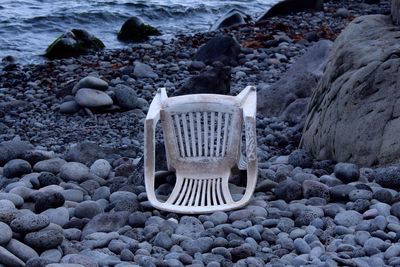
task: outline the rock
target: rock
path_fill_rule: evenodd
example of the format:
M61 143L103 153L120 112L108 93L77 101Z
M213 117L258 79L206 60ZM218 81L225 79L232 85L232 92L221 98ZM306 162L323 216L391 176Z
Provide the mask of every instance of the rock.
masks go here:
M56 154L52 151L48 151L39 149L35 149L27 151L26 151L22 156L21 158L29 162L31 165L32 166L38 162L44 160L55 158Z
M11 141L5 141L0 143L0 152L1 150L0 157L0 165L2 166L12 159L20 158L23 154L32 149L32 145L26 142L17 140L13 140Z
M107 178L111 170L111 166L109 162L104 159L98 159L91 165L90 169L90 173L92 173L102 178Z
M80 264L61 264L54 263L46 265L46 267L85 267L84 265Z
M154 78L152 79L158 78L158 76L149 65L136 61L134 64L134 76L141 78Z
M350 16L350 13L348 9L344 8L338 8L336 11L336 15L343 18L346 18Z
M379 168L375 169L374 172L375 182L379 184L384 187L395 189L396 189L400 188L400 168L396 166L388 166L390 167Z
M31 214L27 214L19 217L18 217L12 221L10 225L13 231L19 233L27 233L37 231L42 229L46 227L50 224L50 222L47 216L41 215Z
M311 249L310 247L304 239L300 238L298 238L294 240L294 247L296 251L299 255L302 254L306 254L310 253Z
M28 245L38 249L50 249L55 248L61 244L64 238L61 232L57 230L45 230L37 232L32 232L27 234L24 239L24 242Z
M291 0L285 0L280 2L279 2L273 6L264 14L257 20L260 21L267 20L270 18L277 16L288 15L288 14L300 12L308 10L317 11L323 11L323 0L307 0L303 1Z
M136 228L141 227L141 228L144 227L145 223L147 219L146 215L144 213L140 212L133 212L129 217L129 225L132 227Z
M350 183L358 180L360 176L360 172L358 166L354 164L348 163L339 163L335 165L334 170L335 177L336 177L345 183Z
M21 242L15 239L11 239L6 246L6 249L23 261L26 262L30 259L37 257L39 257L38 253L35 250Z
M296 99L288 105L282 113L280 117L282 120L294 125L296 125L304 122L307 115L307 109L310 99L311 98L307 97L306 98L302 98Z
M97 90L102 91L106 91L108 88L108 83L105 81L99 78L91 76L88 76L83 78L73 87L72 92L73 96L79 89L86 88L88 88Z
M91 257L80 254L69 254L67 255L66 255L62 258L61 263L77 264L81 264L86 267L98 267L98 266L97 262L93 259Z
M44 267L51 263L46 259L45 259L38 257L34 257L36 258L29 259L26 263L26 267Z
M80 109L81 108L75 100L70 100L72 101L67 101L62 103L59 107L60 113L67 114L72 114L78 112Z
M258 113L265 117L276 116L280 116L288 107L291 103L297 99L301 99L310 97L318 81L322 74L330 53L331 52L332 42L327 40L321 40L309 48L304 55L301 56L279 80L270 86L262 87L258 92L257 103Z
M279 183L275 189L274 192L277 198L289 202L293 200L300 199L302 198L302 187L300 183L299 183L289 179Z
M167 233L163 232L159 232L156 236L153 243L154 243L155 246L161 247L167 250L169 250L173 245L174 244L170 237Z
M125 21L120 30L118 34L118 40L123 41L137 41L137 42L146 40L151 36L157 35L161 35L160 31L153 27L147 24L144 24L142 20L140 18L136 17L132 17Z
M350 162L365 166L395 163L400 160L400 141L395 137L400 124L397 100L400 93L395 85L397 81L397 67L400 63L400 59L390 58L398 48L398 37L400 33L394 29L392 22L388 16L380 15L372 15L359 17L351 22L335 41L331 57L328 63L323 77L313 93L301 143L301 146L309 151L319 159L332 159L339 162ZM377 51L376 47L381 47Z
M37 162L34 166L33 169L35 172L49 172L54 174L58 174L59 173L62 166L66 163L68 163L66 161L60 158L52 158L54 159L50 159Z
M30 173L32 169L31 165L27 161L20 159L13 159L6 163L3 168L3 174L4 176L9 178L18 177L22 176L22 175Z
M82 182L86 180L89 174L89 168L85 165L81 163L77 162L70 162L63 165L60 170L60 176L63 180L67 181L71 181Z
M330 199L329 187L317 181L310 180L305 180L307 181L304 181L302 186L303 190L303 193L305 198L318 197L328 200Z
M201 231L204 231L204 227L202 223L196 218L195 217L183 216L180 221L178 226L175 231L176 234L182 235L194 238L199 237Z
M211 64L216 61L220 61L225 65L230 65L235 66L239 63L237 62L238 56L240 52L240 45L237 40L229 36L219 35L214 37L210 40L204 45L200 47L194 57L194 60L203 62L206 64Z
M83 142L81 143L75 144L70 146L65 156L65 159L70 162L79 162L87 165L91 165L92 163L98 159L100 159L105 158L105 154L103 150L98 144L91 142Z
M332 200L348 200L350 192L356 189L357 188L351 185L337 185L330 188L330 196Z
M6 249L4 247L0 246L0 264L4 264L5 266L20 267L25 267L25 263L11 253Z
M91 219L92 218L103 211L99 204L97 202L93 201L85 201L80 203L76 206L74 215L78 218L87 218Z
M231 250L231 254L233 259L236 260L247 258L253 255L254 255L255 252L251 245L246 243L244 244L234 248Z
M16 207L19 207L23 205L24 201L24 200L21 196L11 193L6 193L0 192L0 200L8 200L12 202Z
M48 209L53 208L57 208L63 205L65 201L64 197L63 196L60 192L51 191L47 191L45 192L41 192L37 194L35 202L35 208L36 212L40 213Z
M52 173L48 172L43 172L38 176L39 184L40 182L40 187L45 187L51 185L59 185L61 181L59 181L61 180Z
M356 189L358 190L352 190L349 194L349 198L351 201L355 201L359 199L363 199L370 200L372 199L372 192L368 190Z
M385 189L381 189L374 192L372 198L384 203L390 204L392 201L393 197L391 193L387 190Z
M83 88L78 90L75 96L76 101L80 106L92 108L99 107L109 106L113 104L113 102L110 96L104 92L98 90L87 88Z
M219 94L230 95L230 68L224 68L212 68L201 73L195 76L190 77L183 85L174 92L173 96L176 96L190 94L199 94L203 93L214 94Z
M95 37L86 31L79 29L74 29L70 31L63 34L54 41L46 50L45 56L52 59L57 58L75 57L84 54L94 51L100 51L105 47L101 40Z
M211 32L222 28L226 28L237 25L248 23L252 20L250 16L237 9L231 9L219 19L217 20L211 28Z
M337 224L347 227L355 226L361 222L363 218L361 214L355 211L351 210L346 210L348 211L344 211L337 214L334 219Z
M390 213L400 219L400 202L396 202L398 203L393 204L390 210Z
M303 150L299 149L295 150L290 154L288 159L288 163L294 167L308 168L312 167L313 163L313 159L311 155L307 152Z
M11 239L13 234L11 228L6 224L2 222L0 222L0 234L1 232L0 239L0 245L4 245L8 243Z
M69 217L70 218L68 209L64 207L58 207L60 208L52 209L48 209L42 212L41 215L44 215L48 217L50 222L58 225L62 227L69 221Z
M138 104L138 97L136 91L132 88L131 87L120 84L114 89L116 104L117 104L122 108L126 110L131 110L137 108ZM158 75L154 73L153 71L153 74Z
M92 218L85 226L82 232L82 236L84 237L89 234L97 232L111 232L116 231L120 228L126 225L128 218L129 214L130 213L126 212L121 211L123 212L107 213L101 213Z

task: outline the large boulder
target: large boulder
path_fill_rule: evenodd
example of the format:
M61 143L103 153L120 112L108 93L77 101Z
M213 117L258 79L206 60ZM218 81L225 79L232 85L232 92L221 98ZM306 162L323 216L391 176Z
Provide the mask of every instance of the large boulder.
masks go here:
M123 41L137 41L137 42L146 40L151 36L157 35L161 35L160 31L153 27L147 24L143 23L143 22L140 18L136 17L132 17L125 21L120 30L118 34L118 40Z
M45 56L52 59L57 58L75 57L93 51L98 51L102 50L105 46L101 40L95 37L86 31L79 29L74 29L70 31L63 34L54 41L47 49L45 53Z
M266 13L261 16L258 20L259 21L267 20L269 18L282 15L288 15L288 14L300 12L308 10L319 11L323 10L323 0L285 0L276 4L269 9Z
M390 17L382 15L371 15L357 18L341 33L335 42L325 73L313 94L309 107L309 112L304 129L301 146L312 153L319 159L332 159L338 162L350 162L365 166L383 164L396 163L400 161L400 141L397 136L400 129L400 92L398 87L400 80L398 73L400 66L400 41L400 30L392 24Z
M219 61L226 65L231 65L235 66L238 64L237 59L238 61L238 56L241 50L240 45L237 40L230 36L223 35L219 35L214 37L205 44L201 46L195 55L194 60L203 62L206 64L211 64L216 61Z
M250 16L237 9L231 9L219 19L217 20L211 28L211 32L222 28L226 28L237 25L248 23L252 20Z
M26 152L32 149L33 147L32 145L26 142L18 140L12 140L10 141L5 141L0 143L0 165L2 165L13 159L20 157Z
M174 92L174 96L189 94L199 94L203 93L216 94L230 94L230 67L225 67L223 68L211 68L195 76L191 77L179 88Z
M331 50L332 42L327 40L321 40L308 49L308 51L296 61L288 71L284 74L282 78L270 86L263 87L259 90L257 100L258 112L265 117L274 116L279 116L283 114L285 118L298 122L305 118L306 110L304 103L311 95L313 90L317 84L319 79L322 75ZM303 102L297 101L296 106L290 105L299 99L303 99ZM294 111L296 115L293 118L289 113Z

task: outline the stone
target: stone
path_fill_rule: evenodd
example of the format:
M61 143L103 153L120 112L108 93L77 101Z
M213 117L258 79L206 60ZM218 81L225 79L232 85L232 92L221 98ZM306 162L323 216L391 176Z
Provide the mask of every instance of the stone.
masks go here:
M2 222L0 222L0 234L1 232L0 239L0 245L4 245L8 243L11 239L13 234L11 228L6 224Z
M279 2L273 6L264 14L257 20L260 21L267 20L270 18L277 16L287 15L293 13L301 12L309 10L316 11L323 11L323 1L321 0L309 0L305 1L289 0L286 0Z
M52 191L48 191L44 192L41 192L36 195L35 206L35 211L39 213L51 208L57 208L63 205L65 201L64 197L63 196L60 192Z
M10 225L13 231L19 233L27 233L37 231L42 229L46 227L50 224L50 222L47 216L41 215L31 214L27 214L16 218L10 223Z
M220 61L225 65L229 65L236 66L238 63L238 56L240 52L240 44L235 39L230 36L224 35L217 35L207 42L207 43L200 47L194 57L194 60L203 62L209 65L216 61Z
M303 194L305 198L318 197L328 200L330 199L329 187L317 181L311 180L308 180L304 181L302 186L303 192Z
M50 249L55 248L61 244L63 240L63 235L60 231L56 230L41 230L43 231L36 232L32 232L27 234L24 239L24 243L34 248L41 249Z
M321 40L309 48L290 68L279 80L271 85L263 86L262 85L258 91L257 104L258 113L265 117L280 116L287 109L289 105L297 99L309 98L323 73L324 68L328 60L329 55L331 51L332 42L327 40ZM304 122L306 115L306 110L302 110L301 121ZM297 112L296 116L300 116Z
M14 255L25 262L32 258L39 257L38 253L35 250L21 242L15 239L11 239L5 247L8 251L9 251Z
M25 160L19 159L13 159L6 163L3 168L3 175L6 177L11 178L16 177L20 177L25 174L31 173L32 169L30 163Z
M313 159L311 155L307 152L303 150L299 149L296 150L295 150L289 155L288 159L288 163L294 167L308 168L312 167L313 163Z
M225 212L219 211L217 211L213 213L207 218L215 225L218 225L226 223L228 220L228 216Z
M83 78L73 87L72 92L72 94L75 95L75 94L79 89L84 88L88 88L102 91L106 91L108 88L108 83L105 81L99 78L91 76L88 76Z
M108 213L101 213L92 218L84 227L82 232L82 236L84 237L89 234L97 232L106 232L106 233L115 231L127 224L129 214L128 212L120 211L122 212Z
M142 20L140 18L136 17L132 17L125 21L120 30L118 34L118 40L123 41L133 41L137 42L146 40L151 36L157 35L161 35L160 31L153 27L147 24L144 24Z
M330 198L333 200L347 200L349 199L349 195L351 191L356 190L356 187L351 185L337 185L330 188Z
M289 202L293 200L300 199L302 198L302 188L301 184L292 180L287 179L287 180L280 182L275 189L274 192L277 198Z
M400 202L396 202L398 203L393 204L390 210L390 213L400 219Z
M167 250L171 250L170 249L173 245L174 244L170 237L167 233L163 232L159 232L156 236L153 243L156 246L161 247Z
M82 88L77 91L77 92L75 96L75 99L78 104L83 107L87 107L91 108L109 106L113 104L113 101L109 95L104 92L98 90L87 88Z
M49 159L57 157L56 156L56 155L53 151L49 151L40 149L31 149L33 150L29 150L24 153L21 158L29 162L31 165L32 166L38 162L40 161Z
M250 16L237 9L232 9L226 13L219 19L213 24L210 30L213 31L224 28L232 27L233 26L247 23L251 21L252 20Z
M98 51L102 50L105 46L101 40L95 37L86 31L79 29L74 29L63 34L59 37L51 44L46 48L45 56L51 59L58 58L74 57L94 51Z
M174 92L173 96L185 95L190 94L199 94L203 93L214 94L230 94L230 68L211 68L195 76L193 76L186 80L183 85Z
M397 100L400 93L395 85L397 81L397 67L400 63L400 59L395 59L390 56L398 49L398 38L400 32L395 30L390 17L382 15L360 16L352 21L336 40L328 63L323 76L313 94L300 146L310 152L318 159L330 159L340 162L349 162L364 166L380 165L398 162L400 158L400 142L396 137L400 122Z
M134 76L140 78L154 78L152 79L158 78L158 76L154 71L151 66L147 65L147 64L136 61L134 64Z
M92 197L93 200L96 201L102 199L108 199L110 195L110 191L109 187L105 186L104 186L97 188L94 193Z
M67 163L64 159L58 158L53 158L51 159L45 160L37 162L34 166L33 169L35 172L49 172L54 174L58 174L59 173L62 166L66 163Z
M41 187L45 187L51 185L59 185L61 181L61 180L52 173L48 172L42 172L38 177L39 182Z
M122 84L118 84L114 90L116 103L118 105L125 110L130 110L134 109L138 107L138 97L136 91L132 88L128 86ZM151 75L153 78L155 73Z
M380 189L374 192L372 197L380 202L386 203L389 204L392 202L393 197L391 193L388 190L384 189Z
M2 264L5 266L21 267L25 267L25 263L21 260L15 256L6 249L4 247L0 246L0 264Z
M72 114L78 112L81 108L78 103L74 100L70 100L72 101L68 101L61 103L59 107L60 113L67 114Z
M70 201L79 202L83 201L84 197L84 194L82 190L74 189L66 189L68 190L63 190L61 193L66 201Z
M75 217L80 218L87 218L91 219L92 218L103 211L99 204L97 202L93 201L85 201L80 203L75 207L75 211L74 213Z
M384 187L395 189L396 189L400 188L400 168L396 166L390 166L388 167L384 167L375 169L373 174L375 179L375 182L379 184Z
M363 220L363 216L359 213L355 211L351 210L346 210L348 211L344 211L337 214L334 219L335 223L347 227L355 226Z
M47 250L42 253L41 253L40 257L46 259L50 261L48 262L59 262L61 260L62 254L59 250L55 249L50 249L48 250Z
M98 159L106 158L105 157L106 155L103 150L98 144L91 142L82 142L80 143L74 144L69 147L68 150L65 155L65 159L70 162L79 162L89 166L90 165Z
M48 267L85 267L84 265L80 264L64 264L52 263L45 266Z
M335 165L334 170L335 177L339 179L345 183L350 183L358 180L360 176L360 172L358 167L356 164L346 163L339 163Z
M238 260L242 259L247 258L255 254L253 247L246 243L232 249L231 252L232 257L234 260Z
M190 237L195 238L200 236L200 232L204 231L204 227L202 223L196 218L195 217L183 216L180 221L178 226L175 231L176 234L182 235Z
M299 255L302 254L306 254L310 253L311 249L310 247L304 239L300 238L298 238L294 240L294 247L296 251Z
M40 214L48 217L50 222L58 225L62 227L69 221L70 215L68 209L64 207L60 207L55 209L51 208L44 211Z
M310 101L310 97L307 97L303 98L299 98L294 100L294 101L287 105L287 106L282 112L279 118L282 120L287 122L292 125L296 125L304 122L309 101Z
M24 201L24 199L20 196L16 194L10 193L8 193L0 192L0 200L8 200L12 202L16 207L21 207L23 205Z
M43 267L48 265L51 264L47 259L45 259L38 257L34 257L36 258L29 259L26 263L26 267Z
M61 263L76 264L81 264L86 267L98 267L97 261L91 258L91 257L80 254L67 254L69 255L65 255L61 260Z
M370 256L379 253L384 247L385 249L386 245L384 241L380 239L375 237L371 237L365 242L363 247L366 254Z
M129 217L129 224L130 226L135 228L140 227L144 227L145 223L147 219L147 217L144 213L140 212L133 212Z
M349 198L351 201L355 201L359 199L363 199L370 200L372 199L372 192L368 190L356 189L357 190L352 190L349 194Z
M81 163L77 162L68 162L61 167L60 172L60 176L63 180L67 181L71 181L82 182L86 180L89 174L89 168L85 165Z
M5 141L0 143L0 152L1 150L0 157L0 165L2 166L11 160L16 159L22 156L23 154L32 149L32 145L30 143L18 140L14 140L10 141Z

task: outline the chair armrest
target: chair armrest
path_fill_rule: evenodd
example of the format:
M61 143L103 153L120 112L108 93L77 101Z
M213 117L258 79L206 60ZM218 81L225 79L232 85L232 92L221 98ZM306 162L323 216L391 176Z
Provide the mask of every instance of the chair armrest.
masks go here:
M157 201L155 194L154 186L155 178L155 129L156 125L160 118L161 102L161 90L159 90L155 96L149 108L148 113L145 120L144 131L144 144L145 142L144 151L144 177L146 190L149 201L153 203Z

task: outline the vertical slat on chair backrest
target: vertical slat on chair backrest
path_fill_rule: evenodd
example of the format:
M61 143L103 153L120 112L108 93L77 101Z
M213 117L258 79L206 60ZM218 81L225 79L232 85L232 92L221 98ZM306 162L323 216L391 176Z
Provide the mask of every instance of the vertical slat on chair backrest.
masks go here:
M196 112L197 128L197 138L198 152L198 156L202 156L203 155L202 150L203 145L202 144L202 129L201 120L201 116L200 112Z
M181 155L181 157L185 157L185 153L184 148L182 135L180 123L179 115L174 115L175 123L175 128L178 140L179 148Z
M182 126L184 134L184 142L186 150L186 157L190 157L191 155L190 147L190 143L188 131L188 127L187 123L186 114L181 114Z
M216 150L215 154L217 157L224 156L220 154L221 140L222 121L222 112L218 112L217 119L217 127L216 146Z
M223 133L222 150L221 155L224 156L225 156L226 149L227 143L228 135L230 119L229 120L230 116L228 113L225 113L224 118L224 128Z
M189 115L190 134L191 143L192 155L192 156L196 157L197 155L196 138L195 127L194 120L194 116L193 112L190 112Z
M207 112L203 112L203 119L204 135L204 156L208 156L208 138L209 140L208 133L208 116Z
M210 125L210 155L208 156L213 157L214 155L214 150L215 132L215 112L211 112Z

